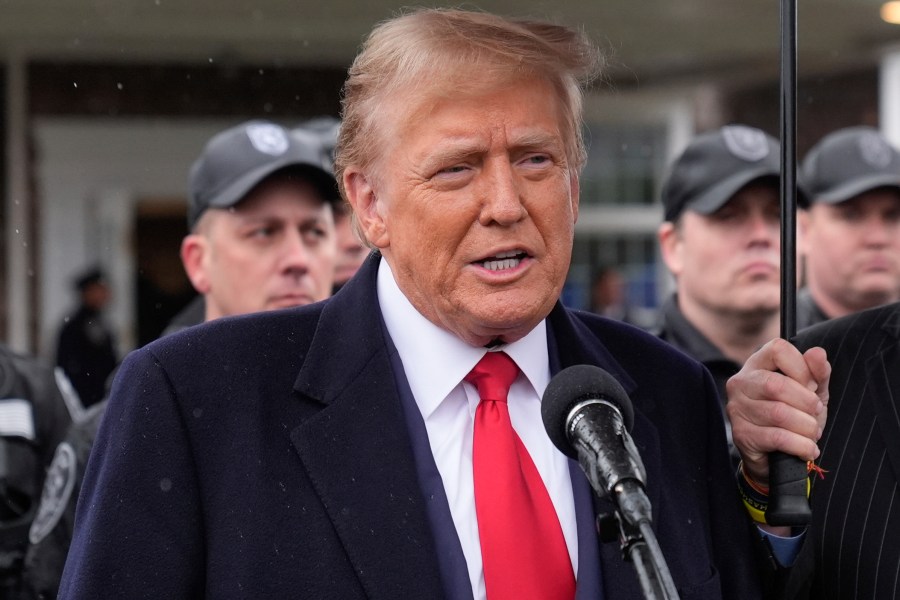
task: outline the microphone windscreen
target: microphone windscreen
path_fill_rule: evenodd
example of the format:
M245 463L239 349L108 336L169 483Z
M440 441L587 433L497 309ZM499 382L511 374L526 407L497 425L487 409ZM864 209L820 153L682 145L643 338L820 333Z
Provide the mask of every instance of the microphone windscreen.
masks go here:
M570 456L574 454L566 434L566 422L571 411L579 402L590 399L604 400L618 407L627 431L631 430L634 417L632 404L625 391L616 379L605 370L593 365L574 365L561 371L551 379L543 395L541 405L542 420L548 435L558 449Z

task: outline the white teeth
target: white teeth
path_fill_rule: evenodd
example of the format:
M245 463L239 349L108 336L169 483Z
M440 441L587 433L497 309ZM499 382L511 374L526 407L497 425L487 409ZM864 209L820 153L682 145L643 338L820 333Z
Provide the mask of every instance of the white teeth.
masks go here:
M515 268L520 264L522 257L525 253L520 250L511 250L497 253L493 258L487 259L482 262L483 267L489 270L496 271Z
M496 271L515 268L521 262L520 259L512 258L501 260L488 260L483 263L484 267L489 270Z

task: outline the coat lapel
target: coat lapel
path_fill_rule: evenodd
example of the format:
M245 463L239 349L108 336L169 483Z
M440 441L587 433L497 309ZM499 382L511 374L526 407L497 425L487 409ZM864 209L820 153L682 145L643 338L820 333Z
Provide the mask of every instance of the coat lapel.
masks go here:
M591 364L606 370L619 382L630 398L639 386L605 347L596 343L597 337L558 303L548 318L552 334L550 350L558 356L560 369L579 364ZM624 559L618 542L600 544L600 571L602 578L603 597L607 600L641 597L642 593L633 566ZM651 483L659 480L660 466L659 443L654 425L636 409L632 436L638 448L647 473L648 486L646 490L654 510L654 523L658 515L655 508L659 505L658 487ZM615 507L611 501L594 496L594 515L613 513ZM579 570L590 566L580 564Z
M402 597L441 598L442 590L433 537L429 528L417 479L407 430L386 347L376 295L377 256L372 256L353 280L325 306L294 388L310 408L310 417L292 432L292 440L309 477L327 512L368 597L391 599Z
M877 415L877 426L883 438L896 477L900 482L900 446L897 442L900 438L900 400L897 396L900 385L900 304L891 312L882 327L885 337L884 349L871 357L866 364L866 381L871 390L869 395L874 402Z
M585 325L573 318L561 305L557 304L549 318L555 349L559 358L560 370L570 366L581 364L589 364L597 366L609 372L622 386L628 396L633 397L638 385L630 375L612 355L606 347L597 343L597 336L590 332ZM655 427L640 411L640 407L636 406L634 423L631 433L638 448L647 473L648 482L658 481L659 465L659 447ZM658 506L658 488L650 484L647 488L648 496L653 506Z

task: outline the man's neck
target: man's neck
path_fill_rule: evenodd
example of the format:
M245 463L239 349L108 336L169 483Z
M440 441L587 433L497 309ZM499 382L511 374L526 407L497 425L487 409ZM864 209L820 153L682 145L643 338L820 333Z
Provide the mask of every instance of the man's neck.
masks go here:
M728 358L742 364L766 342L779 335L778 311L768 311L716 312L684 300L678 297L679 308L690 323Z
M822 311L827 318L832 319L842 317L857 312L896 301L900 299L897 295L884 294L883 296L871 295L856 304L849 302L845 302L838 298L832 297L825 293L821 288L811 281L807 286L811 297L816 306Z

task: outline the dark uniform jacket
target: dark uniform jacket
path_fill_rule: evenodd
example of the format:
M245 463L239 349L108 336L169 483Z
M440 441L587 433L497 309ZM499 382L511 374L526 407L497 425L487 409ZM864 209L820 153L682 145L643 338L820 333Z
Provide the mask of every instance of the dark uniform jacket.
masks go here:
M667 299L662 308L659 337L701 363L709 370L713 377L720 402L721 413L726 422L728 443L735 467L741 458L732 443L730 426L724 408L727 400L726 381L741 370L741 364L727 357L688 321L677 305L677 296L673 295Z
M411 599L472 598L467 577L446 566L463 558L458 544L436 544L437 522L450 523L440 536L455 535L445 497L423 489L440 489L440 479L422 480L428 466L418 460L431 456L426 440L412 433L425 430L419 412L404 413L405 376L381 321L376 292L377 255L373 255L346 286L328 301L299 308L221 319L163 338L129 355L118 373L88 467L77 513L75 535L61 586L62 599L129 598L212 598ZM601 365L622 383L636 408L633 436L645 464L656 533L682 600L760 598L752 552L752 531L737 494L712 381L701 365L637 328L557 305L548 318L549 352L553 371L575 364ZM632 563L623 562L618 544L598 545L591 526L595 511L611 507L588 499L585 529L579 537L578 597L632 600L642 596Z
M73 533L76 503L81 487L85 469L98 427L104 412L106 400L88 408L80 419L72 424L64 440L57 448L47 474L39 508L30 529L29 544L25 557L24 588L23 598L30 599L51 600L57 597L59 585Z
M798 293L796 301L796 322L797 330L801 330L825 321L830 319L815 302L808 288L802 288Z
M87 462L108 400L103 400L89 408L79 420L72 425L65 439L57 449L50 471L53 476L47 478L38 514L32 526L26 558L24 581L26 597L40 600L56 598L65 563L72 539L77 500L80 492ZM172 319L162 335L167 335L204 322L205 298L201 295L196 297Z
M858 598L883 600L900 599L900 302L825 322L800 333L795 341L801 350L818 345L825 348L832 366L828 419L819 445L822 452L818 464L827 471L822 479L814 477L811 494L812 522L804 545L791 573L791 598L830 600Z
M46 470L56 447L62 439L71 421L71 413L58 388L52 369L36 360L13 353L4 345L0 343L0 598L18 598L23 561L29 530L38 506Z
M83 306L61 327L57 350L57 364L63 369L79 396L83 405L87 407L101 401L105 396L107 378L116 367L117 361L114 336L99 312Z

